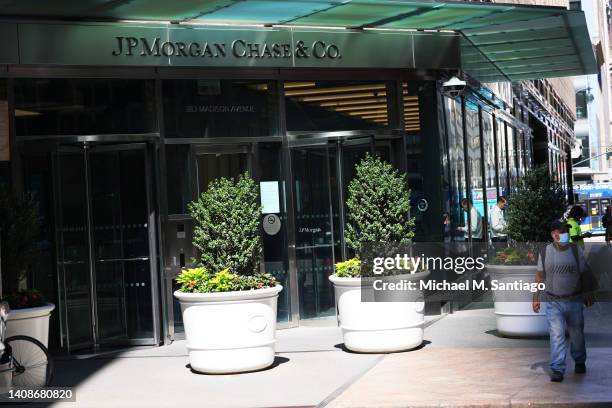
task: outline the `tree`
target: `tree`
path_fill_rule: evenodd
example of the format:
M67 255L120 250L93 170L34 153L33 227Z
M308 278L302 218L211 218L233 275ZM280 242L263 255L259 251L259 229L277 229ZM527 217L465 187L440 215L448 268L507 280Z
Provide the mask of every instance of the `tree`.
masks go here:
M405 174L401 174L388 163L377 157L368 155L356 166L356 176L350 183L347 203L348 215L348 220L345 238L348 246L356 251L358 256L366 243L377 244L391 243L400 244L408 244L414 236L414 219L409 217L410 203L410 193L406 186Z
M259 259L262 251L261 237L259 229L261 210L257 185L247 172L236 180L225 178L220 178L212 181L198 199L189 204L189 211L195 222L193 245L200 251L200 264L212 274L228 268L233 274L246 275L252 275L258 272Z
M511 195L507 211L507 233L510 239L519 243L531 243L546 242L550 240L549 223L555 219L561 218L567 206L564 192L560 184L551 179L547 166L541 166L530 170L519 180L516 191Z

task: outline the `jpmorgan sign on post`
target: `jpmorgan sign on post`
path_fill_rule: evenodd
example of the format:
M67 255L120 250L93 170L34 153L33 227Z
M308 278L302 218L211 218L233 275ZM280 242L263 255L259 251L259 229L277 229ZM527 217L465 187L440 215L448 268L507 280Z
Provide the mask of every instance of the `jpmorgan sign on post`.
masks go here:
M9 39L15 37L0 53L0 63L16 64L90 66L181 66L204 67L341 68L421 68L425 69L456 68L460 66L460 37L454 33L418 32L387 32L352 30L335 30L278 27L232 27L216 28L167 24L154 25L118 23L24 23L0 23L0 32L7 33Z

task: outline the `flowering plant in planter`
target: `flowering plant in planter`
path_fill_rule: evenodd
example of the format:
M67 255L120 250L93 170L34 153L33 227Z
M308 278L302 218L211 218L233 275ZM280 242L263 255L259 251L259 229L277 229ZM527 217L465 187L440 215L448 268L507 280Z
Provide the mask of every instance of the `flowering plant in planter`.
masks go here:
M195 223L193 244L199 251L199 257L196 261L197 267L183 270L176 280L180 287L174 294L181 306L191 368L196 371L210 373L232 373L256 370L270 366L274 361L277 297L282 288L271 274L261 272L259 267L262 251L260 224L261 214L258 185L247 172L236 179L221 178L211 182L197 200L188 206Z
M28 308L37 307L43 306L47 304L46 300L44 296L40 291L33 289L29 290L24 290L12 293L7 295L3 300L8 302L11 310L16 309Z
M246 172L236 180L221 178L211 181L206 192L188 206L191 214L195 221L194 245L200 252L199 267L185 270L176 279L181 285L180 291L192 293L225 292L229 291L259 289L276 286L276 280L272 275L259 272L258 268L262 247L259 227L261 207L258 202L258 188L253 179Z
M176 278L177 282L181 285L180 290L186 293L201 293L222 292L260 289L268 287L274 287L276 284L276 279L270 274L265 273L252 276L245 276L232 273L227 269L212 274L202 267L186 269Z
M535 265L537 261L537 252L535 248L515 247L508 247L498 251L497 251L491 261L491 264L498 265Z

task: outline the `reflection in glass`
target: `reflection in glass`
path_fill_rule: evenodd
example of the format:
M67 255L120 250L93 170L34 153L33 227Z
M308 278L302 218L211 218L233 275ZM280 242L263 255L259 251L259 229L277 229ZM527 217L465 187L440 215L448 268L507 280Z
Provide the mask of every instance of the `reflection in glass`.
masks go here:
M52 79L38 78L36 79L18 79L14 80L15 100L15 115L16 135L21 136L52 135L113 134L146 133L157 132L154 80L120 79Z
M269 81L190 79L180 80L163 80L164 122L166 137L177 138L240 137L270 136L276 133L276 101L275 82Z
M279 212L274 214L279 217L281 223L281 227L280 231L273 235L263 232L263 251L265 267L265 271L272 274L283 287L283 291L280 292L278 300L277 321L282 322L290 321L290 282L288 278L287 233L286 201L284 195L284 190L282 181L281 156L281 144L263 143L259 145L260 183L269 182L275 183L278 190L278 206Z
M499 191L498 195L508 196L509 192L508 177L509 177L508 168L508 158L506 140L506 123L500 119L497 119L497 136L496 134L497 142L498 158L499 180Z
M167 197L168 205L168 214L188 214L187 205L192 199L192 188L191 183L192 169L189 153L190 149L190 145L183 145L165 144L166 158Z
M463 134L463 122L461 106L461 101L446 97L444 98L447 121L447 125L450 177L450 205L449 212L451 241L464 240L464 233L457 229L460 226L465 226L465 217L460 205L462 200L465 198L466 186Z
M496 204L498 195L497 189L498 181L496 169L495 141L493 131L493 118L491 114L483 110L482 113L482 124L483 144L485 171L486 203L487 208L489 209L488 214L490 214L490 209Z
M100 341L110 340L153 337L153 328L148 227L148 211L146 181L145 154L141 148L128 150L92 152L90 155L93 232L95 263L97 311Z
M206 191L210 182L222 177L235 179L248 169L248 154L246 150L244 152L226 153L213 153L199 154L196 159L197 163L197 169L198 191L200 194Z
M483 185L484 183L482 171L481 143L480 138L479 111L478 105L470 100L466 100L465 119L467 136L466 134L469 171L469 187L470 195L475 211L470 212L470 217L468 217L468 213L464 210L464 220L466 227L469 221L471 226L477 225L476 230L470 228L470 235L473 240L480 240L484 238L484 233L487 229L486 224L484 207L486 200L483 196ZM475 222L474 217L480 218Z
M332 208L330 199L331 191L328 149L336 150L332 148L325 147L321 148L297 149L292 151L292 160L295 184L294 185L296 221L296 250L298 281L298 288L300 299L300 314L302 318L309 318L333 315L335 311L333 292L331 284L328 278L334 271L334 252L333 221Z
M388 97L390 88L386 82L317 81L285 82L284 86L287 129L291 131L322 131L384 129L389 127L390 117Z
M72 346L76 346L93 342L91 303L87 218L85 202L86 198L84 158L82 154L60 153L58 163L58 176L59 184L56 190L59 195L59 201L57 218L58 248L58 269L60 273L61 284L60 289L64 302L67 329L66 334L67 340Z

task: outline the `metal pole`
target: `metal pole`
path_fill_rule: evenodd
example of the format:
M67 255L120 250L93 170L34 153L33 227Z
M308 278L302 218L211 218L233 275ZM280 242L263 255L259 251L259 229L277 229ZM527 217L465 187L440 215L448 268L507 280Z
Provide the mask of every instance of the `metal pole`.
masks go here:
M590 160L612 152L612 147L608 147L607 149L606 147L606 152L593 156L576 163L572 165L572 167L576 167L578 165L582 163ZM609 150L611 151L608 151Z

